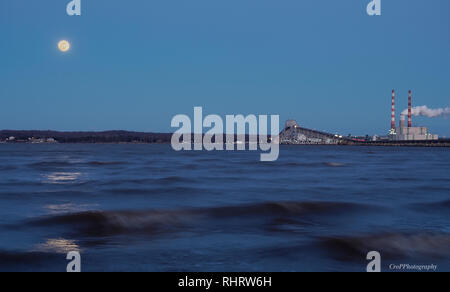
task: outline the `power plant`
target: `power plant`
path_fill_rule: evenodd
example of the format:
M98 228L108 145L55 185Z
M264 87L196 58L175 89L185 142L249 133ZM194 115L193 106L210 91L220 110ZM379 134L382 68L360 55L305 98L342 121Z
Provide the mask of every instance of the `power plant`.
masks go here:
M412 108L412 91L409 89L408 100L408 109L401 113L398 127L396 121L396 91L392 90L391 124L388 136L356 137L350 135L345 137L338 134L332 134L302 127L294 120L288 120L284 128L280 134L280 140L281 144L310 144L340 145L369 144L373 145L377 144L384 145L401 145L420 144L447 145L449 141L439 140L438 135L430 134L427 127L413 127L413 123L412 119L413 115L418 116L423 116L434 117L450 115L450 108L440 109L430 109L425 106ZM406 114L408 117L408 121L406 125Z
M408 99L408 124L406 127L405 122L406 119L405 114L402 113L400 119L398 128L396 125L396 98L395 90L392 91L392 104L391 125L391 129L389 133L389 139L392 141L431 141L440 139L437 135L430 134L427 127L413 127L412 122L412 92L413 91L409 90Z

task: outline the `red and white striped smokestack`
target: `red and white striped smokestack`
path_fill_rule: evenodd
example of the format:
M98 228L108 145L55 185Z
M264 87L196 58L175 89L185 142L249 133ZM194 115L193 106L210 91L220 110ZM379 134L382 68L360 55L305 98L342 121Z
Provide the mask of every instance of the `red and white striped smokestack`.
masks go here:
M395 106L395 90L392 90L392 108L391 125L391 129L394 130L395 130L396 126L396 118L395 113L396 115Z
M412 92L413 91L409 90L409 95L408 112L408 127L411 128L412 126Z

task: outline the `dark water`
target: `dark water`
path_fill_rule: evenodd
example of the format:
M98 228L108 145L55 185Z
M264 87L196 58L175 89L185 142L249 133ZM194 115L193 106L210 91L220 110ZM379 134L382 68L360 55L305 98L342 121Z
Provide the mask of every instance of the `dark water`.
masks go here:
M273 163L259 163L259 154L252 152L173 152L168 145L7 145L0 145L0 271L65 271L67 263L65 256L68 251L81 251L83 271L365 271L367 263L365 257L369 251L381 251L384 271L391 264L436 264L439 271L450 271L450 153L449 149L287 146L281 149L280 159Z

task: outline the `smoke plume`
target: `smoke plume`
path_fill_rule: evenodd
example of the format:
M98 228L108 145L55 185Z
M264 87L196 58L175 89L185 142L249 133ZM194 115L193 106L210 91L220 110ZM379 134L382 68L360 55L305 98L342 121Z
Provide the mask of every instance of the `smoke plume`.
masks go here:
M431 109L426 106L420 106L412 108L412 115L417 117L418 116L422 116L432 118L440 117L444 117L450 115L450 107L435 109ZM408 109L407 109L402 112L403 117L408 115Z

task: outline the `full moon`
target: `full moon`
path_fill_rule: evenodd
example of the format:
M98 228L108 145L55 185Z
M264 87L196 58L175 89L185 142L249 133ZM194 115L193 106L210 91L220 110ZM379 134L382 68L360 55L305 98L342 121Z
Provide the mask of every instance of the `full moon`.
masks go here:
M61 40L58 44L58 49L62 52L66 52L70 50L70 44L69 42L65 40Z

